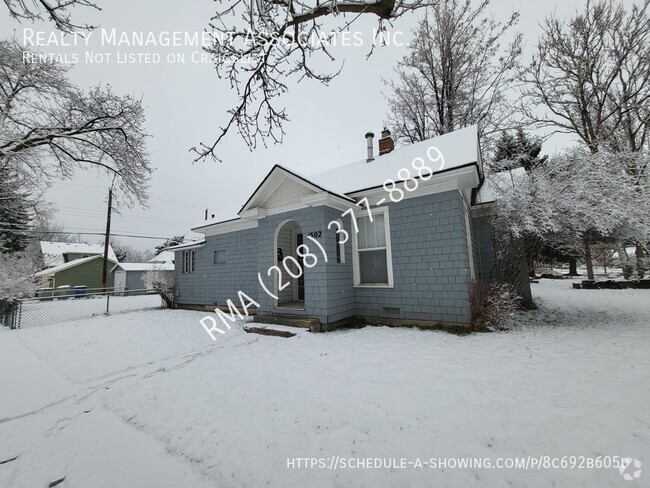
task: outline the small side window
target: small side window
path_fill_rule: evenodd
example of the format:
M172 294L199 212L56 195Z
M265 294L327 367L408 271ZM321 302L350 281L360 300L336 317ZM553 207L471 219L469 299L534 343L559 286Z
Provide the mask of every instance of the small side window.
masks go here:
M213 264L217 265L221 265L226 264L226 250L224 249L219 249L221 250L216 250L214 251L213 260Z

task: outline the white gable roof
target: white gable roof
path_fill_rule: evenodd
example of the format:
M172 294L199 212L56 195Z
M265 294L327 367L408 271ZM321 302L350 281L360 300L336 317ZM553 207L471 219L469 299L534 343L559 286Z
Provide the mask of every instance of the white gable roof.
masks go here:
M478 135L478 127L474 125L421 142L397 149L387 154L377 156L370 162L364 159L309 176L309 180L316 184L341 194L351 194L359 191L382 186L389 179L396 181L404 179L397 176L400 169L407 168L412 176L418 174L411 164L415 158L422 158L425 164L430 167L436 172L446 171L472 164L480 163L480 157ZM444 160L444 164L440 161L430 161L427 151L432 147L437 148ZM434 158L438 156L435 150L431 150L429 154Z
M252 208L269 208L283 205L307 196L325 192L338 199L346 201L353 202L352 199L341 194L333 191L329 188L314 183L311 179L291 170L286 169L280 165L275 165L267 175L262 182L240 210L239 215Z
M421 158L423 163L435 173L442 173L455 169L477 165L478 169L478 178L480 178L482 166L478 135L478 127L474 125L447 134L401 148L375 158L369 163L366 159L341 166L309 176L305 176L276 164L242 207L237 216L219 216L201 223L191 229L204 234L206 228L213 229L217 226L225 231L239 230L245 228L246 223L265 215L268 207L281 207L294 200L313 205L316 200L312 201L311 194L320 199L322 195L326 195L327 201L334 204L356 202L350 195L363 191L380 187L389 179L396 181L404 180L398 174L402 168L408 169L411 176L417 176L418 172L412 165L415 158ZM167 249L177 250L182 248L175 246Z
M96 255L103 255L104 251L104 244L70 243L46 241L40 241L41 252L46 266L57 266L64 263L64 254L70 253ZM109 244L108 253L108 258L114 262L118 261L116 256L111 246Z

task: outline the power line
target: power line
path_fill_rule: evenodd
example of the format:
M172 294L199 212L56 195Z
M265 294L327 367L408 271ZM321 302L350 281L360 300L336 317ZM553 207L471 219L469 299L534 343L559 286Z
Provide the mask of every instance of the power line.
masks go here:
M105 233L100 231L96 232L85 232L63 231L41 231L29 229L22 230L16 229L12 229L0 228L0 232L10 232L18 234L22 233L35 234L55 234L68 235L73 234L84 235L101 236L105 237ZM120 237L135 238L148 239L165 240L169 238L169 236L162 237L152 236L148 236L124 234L111 233L111 237Z
M186 202L182 202L171 200L155 197L149 197L149 199L162 201L175 204L182 205L195 208L205 209L205 205L198 205L190 204ZM61 182L56 181L52 184L56 184L68 186L73 186L86 188L93 189L106 189L100 186L80 184Z

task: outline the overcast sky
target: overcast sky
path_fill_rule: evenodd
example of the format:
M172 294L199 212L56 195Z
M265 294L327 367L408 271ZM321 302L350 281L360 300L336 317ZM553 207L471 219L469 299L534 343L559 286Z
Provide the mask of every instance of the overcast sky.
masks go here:
M353 29L361 32L366 44L359 47L350 46L337 48L338 63L345 59L344 71L327 87L310 80L289 83L290 91L283 101L292 120L284 126L287 133L283 144L250 152L234 131L220 148L223 163L209 161L192 164L193 156L188 150L202 141L211 142L235 99L227 82L219 80L210 64L192 63L191 56L198 48L126 48L103 47L92 39L88 47L41 47L40 52L77 53L81 60L70 72L70 79L83 88L99 84L111 84L115 91L143 98L147 117L146 126L151 136L148 147L155 170L151 183L149 208L120 209L121 215L113 215L113 233L153 236L192 235L189 229L202 221L205 208L224 219L233 217L272 166L277 163L307 175L365 157L364 134L370 130L380 134L387 111L382 78L390 77L394 65L406 52L406 46L382 47L366 60L375 20L369 17L354 24ZM167 0L97 0L103 10L97 14L75 12L75 19L88 20L108 30L114 28L119 32L202 31L215 11L216 3L210 0L175 1ZM54 183L46 195L59 209L58 218L71 232L104 230L108 179L94 171L80 172L73 179ZM525 60L529 59L540 32L539 21L554 11L562 17L583 8L584 0L535 1L517 0L493 0L492 11L497 19L505 19L515 10L522 14L517 29L523 33L526 45ZM5 38L13 34L22 42L27 30L52 32L50 24L19 23L10 19L4 5L0 5L0 30ZM159 64L117 64L117 52L159 52L163 58ZM420 13L397 20L394 27L408 41ZM552 153L572 142L567 136L554 136L544 146L545 153ZM112 53L113 61L95 64L85 63L86 51ZM162 241L118 238L138 249L151 248ZM169 52L186 53L185 63L172 64L163 59ZM86 237L94 243L101 238Z

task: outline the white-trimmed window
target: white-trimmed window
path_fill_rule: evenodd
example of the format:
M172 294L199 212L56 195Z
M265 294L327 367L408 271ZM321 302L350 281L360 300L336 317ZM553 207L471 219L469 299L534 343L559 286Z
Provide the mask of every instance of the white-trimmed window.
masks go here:
M195 249L185 250L183 253L183 273L191 273L195 272L196 264L196 260Z
M354 282L355 286L384 287L393 287L393 276L391 252L388 207L372 209L373 222L368 215L357 217L358 234L353 231L353 258Z

